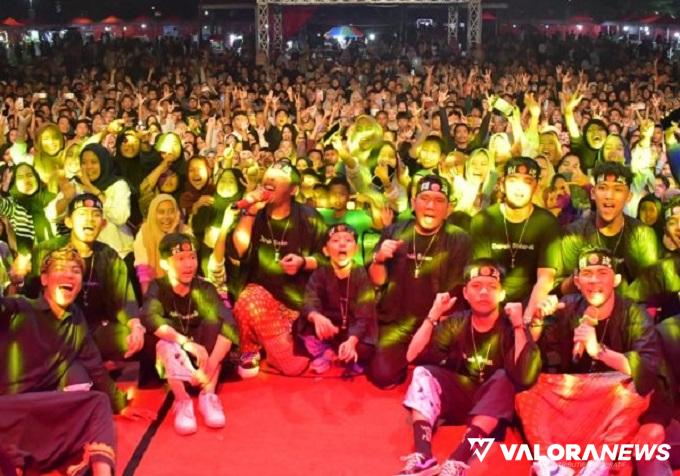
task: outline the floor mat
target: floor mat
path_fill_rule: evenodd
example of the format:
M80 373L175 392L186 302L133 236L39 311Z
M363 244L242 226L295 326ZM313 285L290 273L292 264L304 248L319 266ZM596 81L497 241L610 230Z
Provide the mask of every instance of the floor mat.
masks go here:
M290 378L269 374L262 374L256 379L222 385L219 392L227 417L227 427L222 430L212 430L205 427L198 412L199 432L185 438L174 433L172 412L161 424L137 469L136 476L164 476L186 474L284 476L316 475L333 476L394 475L401 467L400 456L410 453L412 436L408 415L401 405L406 385L386 391L377 390L362 377L347 381L337 378ZM443 427L435 435L434 449L437 456L444 458L455 448L463 434L463 427ZM498 467L500 452L491 449L483 468L472 468L471 476L489 474L489 467ZM502 463L505 476L528 474L528 465L524 463Z

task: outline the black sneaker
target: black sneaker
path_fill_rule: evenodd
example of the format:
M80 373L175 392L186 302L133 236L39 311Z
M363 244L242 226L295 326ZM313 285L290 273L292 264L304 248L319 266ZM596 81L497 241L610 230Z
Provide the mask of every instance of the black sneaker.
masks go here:
M400 459L405 462L405 466L396 476L434 476L439 474L440 468L435 458L434 457L426 458L422 453L415 452Z

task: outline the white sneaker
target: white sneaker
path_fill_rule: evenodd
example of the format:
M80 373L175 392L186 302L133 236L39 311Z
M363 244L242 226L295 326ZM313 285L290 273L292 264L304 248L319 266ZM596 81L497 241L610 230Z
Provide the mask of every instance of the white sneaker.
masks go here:
M221 402L218 396L213 393L205 393L201 392L199 396L198 403L199 410L205 421L206 426L213 428L221 428L225 426L226 420Z
M197 430L197 421L194 412L193 401L189 399L190 400L182 400L175 402L174 407L175 416L174 427L178 434L183 435L189 435L195 433Z

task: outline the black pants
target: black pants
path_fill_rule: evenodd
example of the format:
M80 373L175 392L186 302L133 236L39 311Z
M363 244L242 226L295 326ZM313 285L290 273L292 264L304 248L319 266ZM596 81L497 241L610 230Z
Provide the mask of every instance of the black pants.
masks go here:
M480 384L475 380L442 367L429 365L424 367L434 378L438 383L441 389L441 412L439 417L447 423L456 425L467 424L472 417L479 415L491 417L501 420L510 421L514 413L514 399L516 392L515 386L504 370L496 370L489 379Z
M105 394L97 391L75 392L50 391L0 396L0 447L12 462L12 466L44 472L54 469L69 459L82 457L84 448L91 444L97 444L92 450L90 461L101 461L113 466L114 462L115 436L113 417L109 400ZM85 474L89 466L75 474Z
M374 356L367 370L367 377L376 387L385 388L401 383L406 379L408 363L406 357L408 347L419 323L414 317L400 321L381 325L379 331L379 337Z

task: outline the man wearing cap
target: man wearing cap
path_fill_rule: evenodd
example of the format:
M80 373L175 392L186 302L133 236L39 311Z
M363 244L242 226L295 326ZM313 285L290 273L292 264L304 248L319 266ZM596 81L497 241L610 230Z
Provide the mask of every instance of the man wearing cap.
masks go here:
M358 250L356 230L347 224L336 224L329 229L323 251L330 261L330 265L322 265L312 273L306 287L304 305L299 322L301 328L299 333L313 359L310 368L317 373L323 373L328 370L334 360L343 362L349 372L361 372L372 358L377 337L377 321L375 307L375 295L373 286L364 267L354 262L353 257Z
M501 303L505 298L502 283L503 270L491 259L481 258L466 266L463 296L472 309L447 315L457 299L444 292L437 295L430 311L411 341L406 358L412 362L417 356L432 364L416 367L403 404L412 412L415 452L405 458L406 464L398 476L446 474L461 475L468 467L471 451L467 438L486 438L493 432L501 420L507 423L512 419L516 391L529 386L538 376L537 371L540 367L540 355L524 324L521 302L505 304L506 319L501 316ZM435 424L441 417L453 424L470 424L462 442L441 467L432 456L431 439Z
M645 270L655 264L659 257L658 241L652 228L624 214L624 207L632 196L630 189L632 175L629 169L622 164L611 162L602 162L593 169L595 184L591 191L591 198L596 204L596 213L582 218L568 226L562 240L562 252L565 270L576 269L578 256L583 249L589 246L602 247L610 250L615 259L616 271L622 278L621 292L625 294L627 286ZM575 292L572 277L567 277L562 283L561 288L562 294Z
M461 229L446 222L449 206L450 187L447 181L439 176L429 175L421 178L412 202L415 217L395 224L384 230L368 273L374 285L385 287L378 305L379 337L375 355L366 374L375 385L384 388L397 384L405 379L407 366L406 354L410 340L424 319L437 293L450 292L459 296L463 281L463 271L469 260L472 247L469 235Z
M91 333L105 361L112 360L124 360L143 348L145 330L137 316L138 308L126 264L111 247L96 240L106 223L103 214L103 204L96 195L86 193L75 196L69 204L68 215L65 219L65 224L71 230L69 235L60 236L39 244L33 255L33 273L37 273L41 262L49 252L70 244L77 250L85 265L82 288L77 297L76 301L85 316ZM25 294L31 297L36 296L39 288L38 277L34 274L27 283Z
M485 257L494 259L508 271L503 285L509 302L526 302L525 318L531 316L536 305L553 289L556 277L560 274L562 267L560 252L559 224L554 216L548 211L533 204L531 199L537 188L540 175L540 167L533 159L525 157L510 159L504 166L505 177L502 186L504 197L503 203L493 205L474 216L471 222L471 233L474 249L473 254L475 258Z
M622 279L615 269L615 255L607 248L587 248L580 253L574 275L574 282L580 292L559 299L550 295L538 306L532 326L538 331L538 344L541 350L544 373L532 389L518 396L517 407L530 443L597 444L614 441L618 443L643 442L647 435L666 426L670 418L672 406L660 374L661 354L653 324L645 309L620 296L616 291ZM588 462L591 470L604 471L608 462ZM554 373L575 375L549 376ZM648 396L653 389L651 404ZM596 374L590 377L577 374ZM569 416L566 422L560 415ZM609 409L602 415L602 408ZM541 467L551 464L539 463Z
M242 356L239 370L241 374L251 376L257 373L260 358L259 351L263 346L266 351L268 363L287 375L299 375L307 369L308 359L294 354L292 327L302 308L305 286L311 271L315 270L323 256L321 252L325 237L326 227L321 217L315 209L294 201L301 177L288 160L282 160L277 162L266 171L262 181L263 187L246 195L245 199L252 203L240 217L232 235L229 252L231 259L240 261L240 268L246 275L246 286L238 296L234 309L234 314L239 326Z
M208 427L221 429L225 424L225 418L220 400L215 394L222 363L233 343L239 343L236 326L231 313L225 306L214 285L197 277L198 264L197 247L193 237L180 233L172 233L163 237L159 245L160 263L167 275L152 282L144 299L142 318L149 330L158 340L156 347L156 359L162 366L175 400L175 428L178 433L184 435L196 432L197 426L192 399L185 388L185 384L200 388L199 409Z

